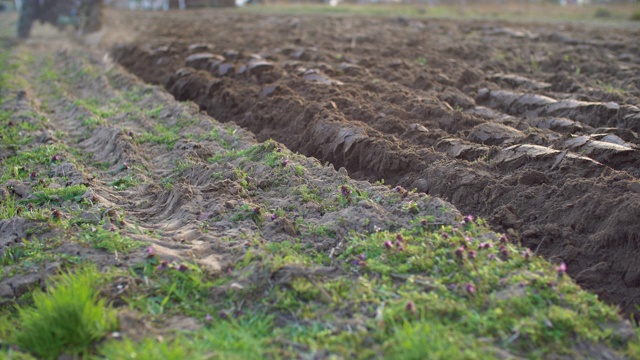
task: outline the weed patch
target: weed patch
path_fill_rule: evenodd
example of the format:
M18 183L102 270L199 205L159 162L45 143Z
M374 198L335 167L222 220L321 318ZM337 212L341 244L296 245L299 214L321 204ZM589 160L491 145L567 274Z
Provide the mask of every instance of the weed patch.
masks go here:
M93 344L104 337L108 331L115 330L117 323L114 312L98 297L99 273L95 267L88 266L73 273L63 274L48 283L47 291L33 293L33 306L19 308L19 314L21 327L15 336L15 343L21 348L46 359L55 359L60 355L65 353L73 355L88 354Z
M79 241L85 243L90 244L95 248L107 250L108 252L126 254L132 250L143 246L144 244L135 241L128 237L122 235L116 230L112 231L103 229L102 227L84 225L84 229L78 236Z

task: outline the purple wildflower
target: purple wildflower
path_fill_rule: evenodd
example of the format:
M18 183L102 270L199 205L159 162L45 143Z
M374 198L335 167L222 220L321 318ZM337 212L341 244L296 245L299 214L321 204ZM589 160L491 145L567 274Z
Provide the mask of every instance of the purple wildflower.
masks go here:
M59 155L54 155L53 157L52 155L51 161L54 162L60 161L60 159L61 159Z
M526 260L530 260L530 259L532 256L533 255L530 249L527 248L522 254L523 256Z
M153 247L149 246L147 250L147 257L151 257L155 256L155 253Z
M342 195L346 197L349 196L352 192L346 185L342 185L341 188Z
M275 214L270 214L270 219L273 221L279 217Z
M475 259L477 255L476 251L471 250L471 251L468 252L468 258L471 259Z
M288 164L289 160L290 159L286 159L286 158L282 160L282 166L286 166Z
M446 233L442 233L441 236L443 239L448 239L449 237L450 236Z
M365 259L366 261L366 255L363 253L359 255L359 258L364 261Z
M278 153L279 153L283 150L281 148L277 148L276 151Z
M500 238L500 243L504 244L508 242L508 238L506 234L502 234Z
M561 262L559 266L556 267L556 271L558 275L559 276L561 277L566 273L567 269L566 264L563 262Z
M451 290L455 290L457 287L457 285L453 283L451 284L447 287Z
M488 257L489 260L494 260L496 258L495 254L489 254Z
M169 265L168 261L164 260L166 261L162 261L156 268L158 271L162 271L167 269L169 266Z
M390 242L392 241L385 241L384 243L384 247L388 250L390 250L393 246L394 245Z
M422 219L424 220L421 220L421 225L423 226L427 226L428 223L427 223L426 219Z
M463 255L465 250L464 246L460 246L460 247L456 249L455 253L456 257L461 258L463 258Z
M412 314L416 312L416 306L414 302L412 301L408 301L405 307L405 310L410 313L412 313Z
M503 243L502 245L500 245L499 250L500 254L504 257L507 257L508 255L508 250L507 250L505 245Z
M58 219L62 217L62 213L58 210L57 209L53 209L52 212L52 216L56 219Z
M184 264L180 264L177 268L178 271L183 272L187 271L188 269L188 267Z
M467 285L466 283L465 289L469 294L473 295L475 293L476 289L474 285L470 283L468 283Z
M205 322L209 322L213 321L213 318L208 312L205 317Z
M34 171L30 173L30 178L35 179L38 175L39 174L35 171Z
M219 311L217 314L218 318L226 320L227 319L229 319L229 315L224 311Z
M468 216L464 217L464 222L467 223L472 223L474 220L475 219L473 215L466 215Z

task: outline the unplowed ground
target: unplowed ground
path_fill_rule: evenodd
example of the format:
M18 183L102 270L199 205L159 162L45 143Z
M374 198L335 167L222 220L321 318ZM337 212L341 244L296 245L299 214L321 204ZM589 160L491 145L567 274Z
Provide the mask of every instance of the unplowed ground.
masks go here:
M149 83L164 85L179 100L191 100L219 121L231 121L252 131L260 142L272 138L295 151L347 169L352 178L390 183L447 199L463 212L485 217L496 231L516 230L523 245L546 257L567 262L569 273L584 287L597 293L601 298L632 313L640 297L640 182L640 138L640 47L640 32L637 28L610 28L581 25L550 25L386 18L239 15L235 13L189 12L177 14L135 14L139 40L112 48L115 60ZM119 21L134 21L125 14Z

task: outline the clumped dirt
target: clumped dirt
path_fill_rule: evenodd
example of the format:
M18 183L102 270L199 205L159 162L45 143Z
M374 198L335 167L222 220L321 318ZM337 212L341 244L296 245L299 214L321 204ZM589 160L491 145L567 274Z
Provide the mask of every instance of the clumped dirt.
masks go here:
M259 140L275 139L293 150L347 169L355 179L375 181L380 179L447 199L463 212L484 216L497 231L517 230L522 243L546 257L566 261L570 274L584 287L597 293L601 298L631 313L640 296L640 271L636 260L640 249L640 138L640 54L638 29L611 29L582 25L530 25L474 21L419 20L400 18L307 17L242 15L232 12L136 14L137 42L114 45L112 53L116 61L147 82L164 85L178 100L190 100L219 121L232 121L252 131ZM118 19L124 23L131 14L123 14Z

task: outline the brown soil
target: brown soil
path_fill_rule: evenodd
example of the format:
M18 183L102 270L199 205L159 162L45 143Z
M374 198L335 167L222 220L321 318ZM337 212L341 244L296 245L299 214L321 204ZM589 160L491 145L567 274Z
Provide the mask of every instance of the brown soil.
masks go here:
M497 231L517 230L522 243L546 257L566 261L570 274L584 287L597 293L602 299L632 313L640 298L640 270L637 259L640 249L640 138L640 55L638 29L610 29L573 25L527 25L503 23L392 19L240 15L236 13L201 11L164 14L113 14L112 20L137 24L138 41L113 47L112 55L121 64L147 82L164 85L178 100L190 100L219 121L232 121L252 131L260 141L272 138L293 150L346 168L355 179L375 181L380 179L447 199L463 212L484 216Z

